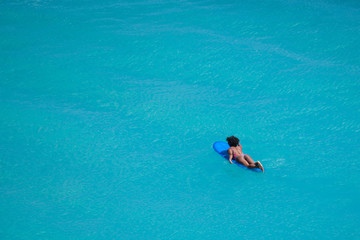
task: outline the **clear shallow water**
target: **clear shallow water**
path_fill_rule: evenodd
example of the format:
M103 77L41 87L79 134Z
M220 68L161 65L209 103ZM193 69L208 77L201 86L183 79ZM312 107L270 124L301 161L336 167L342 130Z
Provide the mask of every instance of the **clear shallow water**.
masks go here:
M0 3L0 71L1 75L0 164L0 235L2 239L302 239L359 239L360 190L359 186L360 76L359 39L360 6L357 1L265 1L261 3L250 1L92 1L15 1ZM246 153L263 163L267 173L259 174L230 165L213 151L212 143L231 135L239 137Z

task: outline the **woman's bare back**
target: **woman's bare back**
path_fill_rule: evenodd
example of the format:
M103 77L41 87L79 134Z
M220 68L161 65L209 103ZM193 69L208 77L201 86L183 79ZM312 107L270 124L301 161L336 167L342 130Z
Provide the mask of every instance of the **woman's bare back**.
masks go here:
M242 150L242 146L240 145L241 146L234 147L230 147L230 150L234 156L235 159L235 156L241 155L243 154Z

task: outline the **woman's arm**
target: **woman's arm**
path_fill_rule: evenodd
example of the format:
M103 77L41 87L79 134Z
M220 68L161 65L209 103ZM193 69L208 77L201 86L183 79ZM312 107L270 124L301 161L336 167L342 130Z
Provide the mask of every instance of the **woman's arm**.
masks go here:
M232 161L233 157L233 153L231 149L230 148L227 150L229 154L229 161L232 165L234 163Z

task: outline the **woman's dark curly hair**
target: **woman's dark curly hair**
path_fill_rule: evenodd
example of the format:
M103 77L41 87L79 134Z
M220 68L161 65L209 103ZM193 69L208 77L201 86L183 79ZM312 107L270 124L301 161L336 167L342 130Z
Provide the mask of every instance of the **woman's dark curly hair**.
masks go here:
M237 137L233 136L229 137L226 138L226 139L228 143L231 147L235 147L238 146L239 142L239 139Z

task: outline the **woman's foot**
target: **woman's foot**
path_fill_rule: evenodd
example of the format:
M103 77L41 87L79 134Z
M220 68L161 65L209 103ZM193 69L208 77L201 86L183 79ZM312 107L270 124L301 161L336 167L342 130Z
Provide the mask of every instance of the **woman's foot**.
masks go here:
M256 164L258 168L262 170L263 173L264 171L264 169L261 163L259 162L261 161L257 161Z

